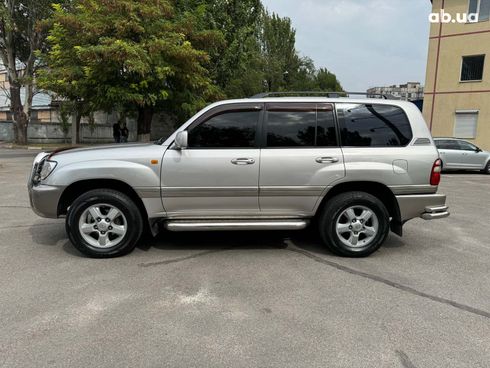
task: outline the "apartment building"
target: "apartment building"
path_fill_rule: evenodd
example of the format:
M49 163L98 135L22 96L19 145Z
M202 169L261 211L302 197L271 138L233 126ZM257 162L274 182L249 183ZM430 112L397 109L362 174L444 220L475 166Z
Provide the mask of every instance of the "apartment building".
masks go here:
M485 149L490 150L490 0L432 0L433 14L450 14L444 17L444 22L440 21L431 23L423 114L431 129L433 136L457 137L466 139ZM478 22L473 19L469 14L478 14Z
M373 87L367 90L367 96L386 95L390 95L401 100L412 101L423 99L424 95L424 87L418 82L407 82L409 83L399 85L383 86L377 87Z

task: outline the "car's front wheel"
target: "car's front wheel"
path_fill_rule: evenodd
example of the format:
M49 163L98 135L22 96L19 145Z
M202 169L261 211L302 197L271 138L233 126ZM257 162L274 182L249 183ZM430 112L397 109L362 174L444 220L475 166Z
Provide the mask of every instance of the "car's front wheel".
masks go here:
M483 171L485 174L490 175L490 160L486 165L485 169Z
M87 192L75 200L69 209L66 220L66 230L70 240L79 251L88 256L96 258L105 258L125 255L134 249L141 235L143 227L143 222L140 211L133 201L126 195L118 191L107 189L95 189Z
M389 214L385 206L379 199L372 195L364 192L346 192L338 195L330 199L325 206L319 220L319 227L322 238L329 249L334 253L342 256L355 257L362 257L367 256L379 249L379 248L385 240L389 231Z

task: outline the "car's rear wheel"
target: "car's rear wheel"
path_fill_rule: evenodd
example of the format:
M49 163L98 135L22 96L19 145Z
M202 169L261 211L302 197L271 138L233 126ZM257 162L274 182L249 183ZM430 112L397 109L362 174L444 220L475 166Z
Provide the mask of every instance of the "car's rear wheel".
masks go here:
M69 209L66 220L66 230L70 240L77 249L84 254L96 258L105 258L125 255L134 249L141 235L143 227L143 222L140 211L133 201L126 195L118 191L107 189L90 190L76 199Z
M367 256L378 250L385 240L389 231L389 214L385 206L379 199L372 195L364 192L346 192L338 195L330 199L325 206L319 220L319 227L322 238L328 248L334 253L342 256L355 257L362 257Z

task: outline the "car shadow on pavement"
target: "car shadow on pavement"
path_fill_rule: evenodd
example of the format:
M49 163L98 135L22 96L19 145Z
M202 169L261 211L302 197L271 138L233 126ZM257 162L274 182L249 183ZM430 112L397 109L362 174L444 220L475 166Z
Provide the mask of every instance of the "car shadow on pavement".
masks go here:
M177 250L181 249L192 250L243 249L285 249L291 246L316 253L323 253L327 255L333 255L326 248L322 241L318 232L310 227L304 230L298 231L232 231L210 232L175 232L163 231L154 238L148 238L141 241L137 248L147 251L151 249L166 250ZM404 240L394 234L390 233L383 247L390 248L397 248L405 246Z
M172 232L163 230L155 237L145 233L138 243L137 248L144 251L187 250L209 250L232 249L285 249L289 247L296 247L306 251L333 256L325 247L317 230L311 227L299 231L227 231L205 232ZM36 223L29 230L33 243L45 246L56 246L61 244L63 251L73 256L84 257L68 240L63 223L40 224ZM384 244L384 248L396 248L405 246L403 239L391 233Z
M450 170L448 171L443 171L442 173L443 177L445 175L457 174L458 175L472 175L479 174L483 176L487 175L479 170Z
M31 236L33 243L39 245L52 247L61 245L62 249L67 253L73 256L84 257L71 243L67 237L64 222L58 223L51 223L47 224L43 223L36 223L29 227L29 232Z
M237 248L244 249L283 249L287 247L285 240L287 237L285 231L227 231L205 232L178 232L162 231L154 238L147 235L139 242L138 248L147 251L151 249L164 250L177 250L181 249L192 250L208 250Z

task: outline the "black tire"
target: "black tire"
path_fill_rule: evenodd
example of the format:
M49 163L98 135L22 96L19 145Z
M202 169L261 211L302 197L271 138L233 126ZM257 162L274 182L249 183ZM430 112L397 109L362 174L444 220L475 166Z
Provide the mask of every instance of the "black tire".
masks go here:
M108 258L122 256L127 254L134 250L141 235L143 230L143 220L140 212L136 204L126 195L120 192L109 189L95 189L87 192L83 194L74 201L70 207L67 215L65 225L68 236L73 245L82 253L93 258ZM127 229L119 243L111 247L105 248L96 248L84 239L79 228L79 222L82 215L87 209L96 204L107 204L116 207L124 215L127 225Z
M359 192L348 192L340 194L330 199L326 204L319 218L319 228L322 239L329 250L338 255L348 257L365 257L378 250L385 240L389 231L389 214L385 206L379 199L372 195L364 192ZM336 231L337 221L348 208L354 206L361 206L367 208L376 215L378 222L378 230L369 243L364 246L352 247L347 246L340 238Z
M489 161L486 166L484 170L483 171L484 174L490 175L490 161Z

